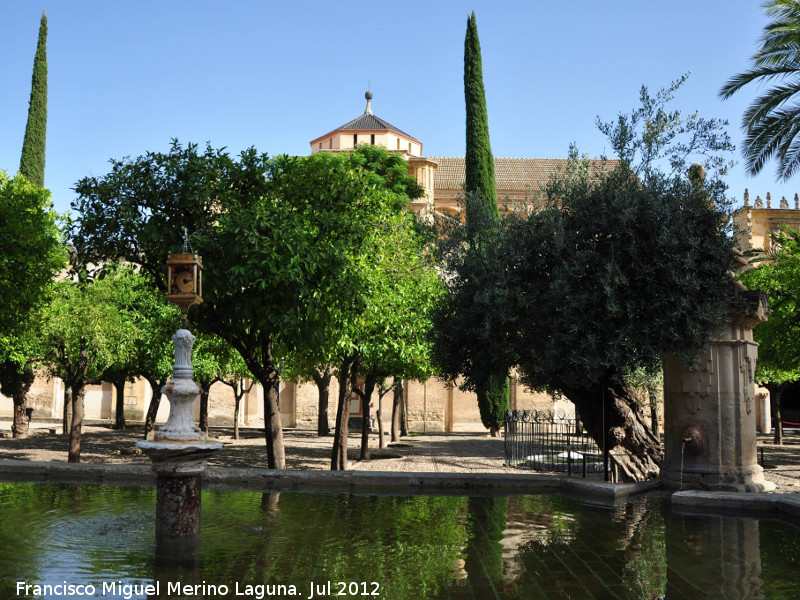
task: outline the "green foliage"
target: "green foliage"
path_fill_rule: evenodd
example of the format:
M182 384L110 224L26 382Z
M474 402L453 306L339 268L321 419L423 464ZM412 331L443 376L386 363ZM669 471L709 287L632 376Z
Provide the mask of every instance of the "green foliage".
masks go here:
M77 197L71 204L79 216L72 229L71 240L81 261L99 264L119 260L140 266L162 292L166 291L166 254L181 249L184 226L192 234L213 226L216 217L214 205L235 192L231 187L234 177L242 176L233 160L223 152L208 147L201 153L196 145L190 144L184 148L176 140L166 154L150 152L136 159L111 160L111 171L103 177L84 177L75 186ZM243 189L247 182L239 182L237 192ZM255 180L259 174L251 174Z
M339 276L328 283L329 287L322 298L312 297L311 302L325 302L309 314L316 344L294 346L298 351L286 353L290 374L300 379L309 379L313 370L324 370L327 365L339 365L342 357L355 353L359 355L363 370L385 377L396 375L413 379L426 378L431 372L428 337L430 304L442 288L430 255L425 252L427 237L412 213L406 209L409 199L418 197L422 192L414 178L409 176L407 165L401 157L374 146L359 146L353 158L366 173L383 198L370 209L361 213L368 227L360 233L361 239L337 266Z
M451 275L443 277L447 292L437 304L434 316L435 327L432 331L435 361L442 376L454 381L461 377L461 388L479 393L479 405L484 425L488 428L502 426L502 416L508 401L506 395L505 408L486 399L496 383L508 390L505 380L509 368L515 364L507 332L512 331L514 316L507 308L511 299L507 279L504 235L501 229L491 225L491 219L477 211L473 216L476 234L472 234L462 223L454 221L440 221L440 241L437 249L443 272ZM467 194L466 203L481 201L475 194Z
M83 283L77 283L67 279L57 282L53 299L42 311L42 359L50 374L61 378L70 386L77 378L86 381L99 381L104 370L127 357L132 353L137 332L124 314L115 298L119 288L112 276Z
M216 381L240 379L248 372L240 356L229 343L219 336L206 334L198 334L193 348L192 365L195 379L198 383L210 385Z
M432 374L430 354L431 309L444 289L429 253L425 252L425 238L421 233L414 214L406 210L386 214L373 230L364 249L364 263L354 265L364 283L362 295L365 302L364 312L357 315L352 342L357 349L363 372L377 375L379 380L392 376L407 379L425 380Z
M640 87L640 106L627 114L620 113L615 121L604 122L598 117L595 122L599 130L607 136L615 154L620 160L628 164L637 176L645 180L652 176L683 177L689 161L701 162L707 174L707 186L719 186L718 182L734 164L728 155L734 148L725 129L728 121L702 118L697 111L685 115L678 109L670 108L676 93L689 77L687 73L652 95L644 84ZM714 195L723 196L723 188Z
M240 353L250 371L268 391L277 389L279 360L276 352L309 352L311 365L350 350L360 322L351 315L364 313L368 304L361 292L368 287L369 270L353 266L367 263L365 248L387 215L401 212L421 190L408 173L403 158L372 147L357 148L353 153L321 153L306 157L268 157L251 148L235 159L209 147L201 154L193 144L184 148L176 141L167 154L151 153L133 160L113 161L111 172L102 178L88 177L77 183L78 198L72 206L80 215L72 234L81 261L98 263L119 257L142 268L163 291L166 253L180 249L184 226L191 232L192 249L204 257L203 304L190 308L190 317L200 332L220 335ZM273 396L273 410L277 414L277 398Z
M20 176L9 178L4 171L0 171L0 296L3 300L0 306L0 336L19 335L26 328L31 312L46 299L54 277L67 263L57 214L53 210L49 192ZM0 348L0 360L5 352Z
M477 387L476 391L479 401L479 408L481 420L485 427L500 429L504 421L505 412L509 407L509 398L510 392L509 381L509 377L501 373L500 375L493 374L489 374L485 386L481 385Z
M733 263L732 241L722 228L725 216L711 205L708 188L677 178L649 177L643 182L638 180L625 162L598 183L586 180L551 187L552 204L528 217L510 219L505 233L510 305L503 308L514 315L510 340L527 381L536 388L589 387L610 374L619 377L640 367L655 373L665 352L691 359L720 325L732 282L727 274Z
M800 146L798 142L798 119L800 107L796 97L799 90L797 76L800 71L800 4L795 0L771 0L764 4L764 12L771 21L765 26L760 48L751 58L750 69L731 78L721 89L720 96L725 100L752 82L764 87L761 93L750 105L743 116L742 127L746 134L743 151L746 166L751 174L758 174L769 160L775 158L778 162L777 176L781 180L788 180L800 166Z
M167 302L150 277L131 265L111 262L105 264L99 274L107 286L110 301L114 304L129 333L128 352L114 356L114 362L107 365L103 379L110 380L119 375L131 380L136 376L142 376L151 381L164 381L172 371L173 348L171 338L179 322L179 308Z
M47 18L43 10L41 19L37 45L34 61L28 115L19 169L20 174L26 176L30 181L39 186L44 186L47 113L47 63L46 50L47 28Z
M469 304L476 294L487 296L470 283L489 273L489 280L483 283L494 289L497 282L492 280L494 275L489 237L498 227L499 219L493 157L490 144L488 118L482 72L482 59L474 10L467 22L464 57L464 82L466 114L465 196L466 238L465 242L470 248L466 255L468 259L460 263L452 270L465 286L461 288L451 288L451 292L466 294L459 297L453 297L440 316L447 314L447 318L440 318L440 325L444 325L444 335L437 336L443 349L440 354L451 353L470 362L472 368L468 369L466 386L476 391L483 424L493 430L499 429L508 401L507 367L500 366L497 370L484 370L480 360L469 360L485 352L492 352L491 347L497 340L498 332L491 327L491 320L479 319L478 323L484 327L481 336L470 343L461 335L464 329L473 329L474 310L481 307ZM461 344L456 341L455 337L460 338Z
M795 381L800 375L800 326L797 321L800 293L800 234L786 227L774 236L772 245L778 249L772 256L770 261L737 276L747 288L764 291L768 295L771 312L769 319L753 330L754 339L759 345L759 354L756 369L756 379L765 384L780 384Z
M480 205L486 212L486 216L497 219L497 198L493 157L490 144L488 118L482 72L482 61L475 14L473 11L467 22L467 30L465 38L464 63L464 82L466 115L465 192L476 192L484 202ZM471 219L468 211L467 220Z

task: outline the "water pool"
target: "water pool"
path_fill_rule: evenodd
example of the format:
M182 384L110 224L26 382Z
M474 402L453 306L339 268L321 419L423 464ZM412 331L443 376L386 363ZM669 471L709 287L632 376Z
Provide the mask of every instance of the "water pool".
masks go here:
M800 530L784 522L722 516L673 514L660 496L642 496L616 508L595 506L562 496L466 497L430 496L390 497L204 491L203 524L200 535L174 546L154 541L155 490L149 488L27 483L0 483L0 598L131 598L144 599L283 598L478 599L591 599L796 598L800 584Z

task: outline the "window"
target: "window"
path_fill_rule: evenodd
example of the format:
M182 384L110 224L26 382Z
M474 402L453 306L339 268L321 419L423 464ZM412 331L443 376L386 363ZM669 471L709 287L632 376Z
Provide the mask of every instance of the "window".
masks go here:
M353 137L353 145L356 146L358 142L358 134L354 134Z
M375 134L371 134L370 137L370 143L371 145L375 145Z

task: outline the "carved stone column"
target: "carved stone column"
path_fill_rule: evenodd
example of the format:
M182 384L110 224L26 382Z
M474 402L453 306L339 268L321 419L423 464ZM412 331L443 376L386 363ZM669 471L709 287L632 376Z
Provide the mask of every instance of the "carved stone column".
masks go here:
M661 475L667 487L672 489L693 488L733 491L765 491L773 489L775 485L763 479L763 470L757 463L755 390L754 377L757 355L757 344L753 341L752 330L758 323L766 320L769 313L767 297L763 292L745 290L737 286L730 304L725 330L716 338L709 342L695 364L689 369L671 356L664 361L665 458Z

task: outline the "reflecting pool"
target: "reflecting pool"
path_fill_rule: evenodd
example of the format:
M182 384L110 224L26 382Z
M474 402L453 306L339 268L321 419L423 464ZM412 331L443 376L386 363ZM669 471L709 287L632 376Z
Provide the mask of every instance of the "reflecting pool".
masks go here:
M670 512L661 496L642 496L614 508L595 506L562 496L468 497L429 496L389 497L205 491L202 534L176 547L154 541L155 490L149 488L0 482L0 598L135 598L139 599L286 598L475 599L634 599L739 598L795 599L800 588L800 530L785 522L723 516L684 515Z

